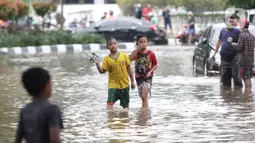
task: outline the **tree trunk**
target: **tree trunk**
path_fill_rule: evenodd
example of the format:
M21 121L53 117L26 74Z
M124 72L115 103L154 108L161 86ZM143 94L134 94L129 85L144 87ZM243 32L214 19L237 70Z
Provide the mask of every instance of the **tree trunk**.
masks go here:
M17 27L18 23L18 19L15 19L15 24Z

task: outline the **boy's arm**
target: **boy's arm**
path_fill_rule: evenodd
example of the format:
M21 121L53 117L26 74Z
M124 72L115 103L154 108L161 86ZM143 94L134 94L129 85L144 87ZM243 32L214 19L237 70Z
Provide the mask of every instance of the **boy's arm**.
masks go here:
M159 67L159 65L157 61L156 57L154 53L151 53L152 63L152 68L151 69L146 76L147 78L151 76L154 71Z
M106 72L105 71L100 65L99 62L96 62L97 70L100 71L98 72L102 74Z
M136 57L138 53L138 52L142 49L138 47L137 49L132 52L129 56L130 61L136 60L135 59Z
M131 85L133 89L134 87L133 88L134 84L134 78L131 66L129 66L127 67L129 76L131 81Z
M98 72L102 74L106 72L105 71L100 65L99 61L95 55L94 60L94 61L96 64ZM103 64L104 64L104 63L103 62Z
M127 68L128 73L131 81L131 88L135 88L134 78L131 66L131 63L129 57L130 56L126 56Z
M130 61L133 61L135 58L138 52L139 52L137 48L136 50L133 51L129 56Z
M60 129L57 127L50 127L50 143L61 143L60 136Z
M150 71L150 72L154 72L158 67L159 65L158 62L155 66L154 64L152 68Z
M22 138L23 137L19 136L16 135L15 143L22 143Z
M16 133L15 143L22 143L23 135L23 128L22 115L21 114L23 113L20 113L20 119L18 125L18 127Z
M50 143L61 143L60 136L60 130L63 129L63 123L61 115L61 112L58 106L54 106L50 109L49 122L49 127L50 139Z

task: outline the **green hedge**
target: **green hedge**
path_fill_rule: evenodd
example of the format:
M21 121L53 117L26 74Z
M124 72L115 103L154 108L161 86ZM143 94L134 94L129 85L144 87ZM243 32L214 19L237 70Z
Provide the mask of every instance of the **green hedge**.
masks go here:
M49 31L45 32L39 31L19 31L14 33L8 34L0 34L0 47L18 47L35 46L48 45L67 44L80 44L99 43L105 43L105 40L103 36L94 34L72 34L66 31Z

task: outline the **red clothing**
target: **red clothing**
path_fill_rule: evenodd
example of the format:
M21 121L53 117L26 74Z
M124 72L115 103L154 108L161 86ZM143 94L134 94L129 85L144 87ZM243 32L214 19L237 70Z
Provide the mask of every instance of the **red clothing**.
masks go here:
M152 13L152 8L145 8L142 10L142 14L145 19L149 21L150 21L150 17L148 15L151 11Z
M157 65L157 60L155 55L154 52L150 51L151 50L147 50L143 52L141 52L143 53L139 52L138 53L134 59L136 61L135 68L136 78L144 78L152 68L153 66ZM151 77L155 74L153 72Z

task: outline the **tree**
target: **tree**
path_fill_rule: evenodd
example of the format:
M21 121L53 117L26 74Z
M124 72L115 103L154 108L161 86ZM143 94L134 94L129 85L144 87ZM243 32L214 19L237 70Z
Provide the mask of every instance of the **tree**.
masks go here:
M1 0L0 5L0 18L6 20L11 20L15 19L15 18L18 14L18 9L15 3L11 1L5 0Z
M18 9L18 13L15 18L16 22L17 25L18 18L19 19L27 15L29 11L29 6L26 4L18 1L17 0L16 5Z
M242 8L247 9L255 8L255 0L245 0L245 3L244 0L227 0L226 4L226 8L228 6L234 6L238 8Z
M43 18L46 14L51 13L56 11L56 4L54 3L43 3L37 2L39 3L34 3L33 6L34 9L37 14Z
M154 6L162 7L166 4L177 7L182 6L183 6L188 10L192 11L196 14L199 14L205 11L210 11L223 10L226 2L226 0L117 0L117 4L124 10L122 11L126 14L131 12L129 11L132 10L134 5L134 4L139 3L143 4L145 7L145 4L150 4Z
M28 14L28 9L29 9L28 5L24 4L23 2L19 2L6 0L0 0L0 19L7 20L18 20L18 19L23 17Z
M45 24L44 20L44 16L47 14L49 14L56 11L57 8L56 3L51 3L53 2L49 3L43 3L37 2L39 3L35 3L32 5L37 15L41 16L43 18L43 22L42 26L44 27L44 22Z

